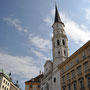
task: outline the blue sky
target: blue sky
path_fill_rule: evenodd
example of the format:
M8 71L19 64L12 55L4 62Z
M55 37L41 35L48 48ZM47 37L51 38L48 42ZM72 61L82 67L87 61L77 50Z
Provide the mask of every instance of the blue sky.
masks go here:
M47 58L52 59L52 44L51 39L53 30L51 26L52 26L54 19L54 9L55 5L54 0L0 0L0 69L3 69L7 72L12 72L13 81L17 80L18 78L20 86L23 90L24 90L24 82L37 75L38 75L40 70L44 71L43 70L43 66ZM73 53L90 39L90 0L56 0L57 4L60 14L61 18L65 25L65 30L68 37L69 43L70 55Z

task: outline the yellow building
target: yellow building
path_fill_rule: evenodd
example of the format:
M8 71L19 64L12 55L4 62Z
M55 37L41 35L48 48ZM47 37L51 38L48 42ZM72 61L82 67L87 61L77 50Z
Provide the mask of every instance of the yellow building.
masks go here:
M88 42L79 49L66 60L57 67L60 69L60 76L61 86L61 90L90 90L90 39Z
M19 85L15 85L12 81L10 84L10 90L22 90L17 86Z
M11 81L8 75L2 70L0 70L0 90L10 90L10 83Z
M43 74L40 74L40 75L30 80L25 82L25 90L40 90L40 83L43 76Z

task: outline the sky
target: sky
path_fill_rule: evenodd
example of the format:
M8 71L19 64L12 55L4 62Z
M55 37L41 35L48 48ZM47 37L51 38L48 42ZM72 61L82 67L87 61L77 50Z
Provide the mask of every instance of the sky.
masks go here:
M48 59L52 60L52 41L51 41L53 29L52 30L52 25L54 21L55 4L55 0L0 0L0 69L2 69L6 72L8 73L11 72L12 74L13 82L15 83L16 80L19 80L19 84L21 89L23 90L25 89L25 85L24 82L38 75L40 70L43 72L43 64L44 66L46 60ZM56 0L57 5L60 15L61 19L65 25L65 31L68 38L68 44L70 52L70 56L72 54L89 40L90 40L90 0Z

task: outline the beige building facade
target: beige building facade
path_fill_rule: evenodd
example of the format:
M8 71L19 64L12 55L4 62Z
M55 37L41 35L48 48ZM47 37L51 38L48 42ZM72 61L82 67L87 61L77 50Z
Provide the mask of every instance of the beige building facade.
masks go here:
M10 90L10 83L11 81L8 75L2 70L0 70L0 90Z
M43 76L43 74L38 75L37 77L33 78L30 80L25 82L25 90L40 90L40 86L41 80Z
M22 90L20 88L16 86L12 81L10 84L10 90Z
M88 42L79 49L67 59L62 63L58 66L58 67L60 71L60 79L61 83L60 87L61 85L61 90L90 90L90 39Z

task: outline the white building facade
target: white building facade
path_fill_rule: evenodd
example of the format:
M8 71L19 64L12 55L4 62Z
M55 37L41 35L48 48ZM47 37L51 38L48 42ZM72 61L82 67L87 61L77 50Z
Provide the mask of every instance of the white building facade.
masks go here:
M56 5L55 7L55 18L53 26L52 24L53 30L52 45L53 60L54 61L48 60L47 60L44 66L44 77L42 78L41 85L41 90L60 90L61 86L60 88L60 71L58 69L58 65L62 63L62 62L68 58L69 54L68 43L68 39L65 33L64 27L65 27L64 23L62 22L60 17L59 14L57 7Z

